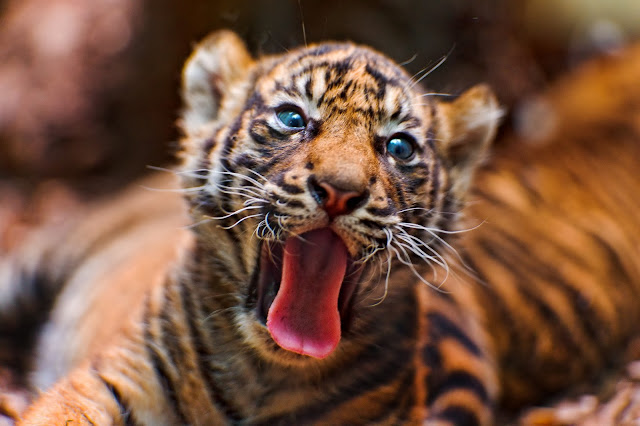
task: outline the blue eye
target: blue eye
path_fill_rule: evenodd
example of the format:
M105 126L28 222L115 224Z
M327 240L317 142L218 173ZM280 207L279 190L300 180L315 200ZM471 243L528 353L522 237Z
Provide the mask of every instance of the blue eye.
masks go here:
M388 141L386 146L387 152L395 158L399 160L408 160L413 156L414 152L414 145L407 136L397 135L399 136L394 136Z
M287 127L294 129L302 129L306 127L305 121L302 115L298 111L291 109L283 109L285 110L278 111L276 115L282 124Z

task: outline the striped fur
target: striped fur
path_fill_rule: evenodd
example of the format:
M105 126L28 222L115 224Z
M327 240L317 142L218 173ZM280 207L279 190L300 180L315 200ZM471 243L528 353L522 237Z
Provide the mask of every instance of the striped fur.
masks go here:
M415 424L460 425L493 424L498 406L517 408L588 377L604 365L635 330L639 310L637 275L638 220L627 188L637 187L632 161L639 148L637 127L625 120L617 121L614 145L598 144L612 129L582 126L573 134L563 127L539 145L506 144L491 163L473 178L494 133L499 110L489 90L479 85L450 103L422 95L414 80L381 54L352 44L324 43L255 61L234 34L219 31L202 42L184 67L183 166L177 173L191 218L189 245L160 283L149 282L150 275L118 276L118 283L143 281L130 319L99 315L100 307L85 316L123 327L122 332L80 359L57 370L62 379L38 399L25 415L23 424L55 424L70 420L84 424ZM339 305L342 334L337 348L324 358L301 355L278 345L264 322L271 289L262 282L270 263L284 257L282 243L313 230L329 228L344 242L349 258L344 284L357 277L353 296ZM359 195L336 215L323 202L318 182ZM118 265L111 254L96 267L81 263L65 275L75 283ZM387 152L386 141L398 134L411 139L416 154L403 162ZM284 107L300 111L307 121L303 130L293 131L278 121L276 113ZM586 181L584 186L553 185L591 175L601 161L616 165L617 173ZM124 287L103 278L101 298L107 311ZM129 257L121 269L153 255L159 246ZM63 345L40 346L51 355L71 356ZM459 215L473 181L472 200L464 223ZM37 378L47 372L42 359L35 367ZM65 292L52 313L64 310ZM619 182L621 191L611 191L612 182ZM457 234L466 225L473 231ZM569 135L571 142L554 140Z
M567 388L567 384L592 380L620 361L629 340L640 333L640 198L636 194L640 181L637 165L640 157L640 92L636 80L640 72L640 46L635 45L616 57L601 58L559 82L539 101L549 128L538 137L506 140L492 162L477 175L468 215L484 219L483 225L464 236L464 258L486 285L477 287L476 292L482 305L497 357L505 403L513 408L541 400ZM611 417L610 424L623 424ZM616 409L609 409L609 415L616 415Z

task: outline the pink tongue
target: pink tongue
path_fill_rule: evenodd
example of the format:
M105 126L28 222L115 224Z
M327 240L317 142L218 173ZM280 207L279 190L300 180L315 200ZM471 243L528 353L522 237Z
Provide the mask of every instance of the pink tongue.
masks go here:
M267 318L267 327L272 337L279 346L293 352L318 358L324 358L333 352L341 338L341 323L338 308L338 301L341 285L345 276L348 252L343 242L334 232L327 228L307 232L299 237L291 237L286 240L284 249L282 277L280 287L275 299L269 310Z

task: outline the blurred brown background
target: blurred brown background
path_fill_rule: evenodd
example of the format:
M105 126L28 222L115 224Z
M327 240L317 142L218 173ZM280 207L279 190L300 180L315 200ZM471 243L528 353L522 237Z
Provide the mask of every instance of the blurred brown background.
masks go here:
M432 65L449 52L448 60L425 79L425 85L436 91L454 94L477 82L486 81L492 85L509 112L502 131L518 130L517 113L521 105L558 75L596 53L615 54L616 48L640 37L640 0L455 0L444 2L409 0L280 0L262 1L234 0L178 2L167 0L0 0L0 255L20 240L26 229L64 214L77 202L110 192L149 170L146 166L168 164L178 136L174 124L179 107L178 88L181 65L195 42L215 28L230 28L240 33L254 53L280 52L298 44L329 39L347 39L373 46L400 62L411 61L405 66L412 74Z

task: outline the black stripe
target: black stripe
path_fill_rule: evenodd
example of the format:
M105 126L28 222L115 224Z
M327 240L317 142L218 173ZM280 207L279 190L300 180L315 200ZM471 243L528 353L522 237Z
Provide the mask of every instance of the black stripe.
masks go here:
M1 284L16 288L15 293L9 296L14 298L9 305L9 309L0 313L0 347L12 349L1 354L0 364L16 372L19 381L17 385L21 384L20 380L27 377L27 373L32 370L32 364L34 359L31 355L42 327L49 319L51 311L55 308L58 296L68 282L82 265L96 254L116 241L130 229L139 225L141 219L128 217L118 223L117 228L107 233L103 233L93 240L80 255L64 261L50 264L47 256L52 253L47 250L36 270L22 266L16 266L16 281Z
M393 399L386 403L381 412L377 415L361 420L367 424L390 424L391 417L396 415L395 424L404 424L408 421L408 417L415 402L415 393L412 387L415 373L415 369L409 369L406 373L395 393Z
M314 62L307 65L300 69L294 74L286 77L292 80L296 80L314 70L325 69L330 66L330 61L324 60L320 62Z
M507 267L515 279L518 290L529 305L538 310L538 320L546 325L547 330L554 335L553 340L564 344L567 351L577 355L583 352L574 335L553 309L547 305L531 287L531 275L539 275L540 268L532 268L526 267L522 270L524 261L530 261L532 256L531 252L519 253L514 246L509 252L495 250L493 244L484 240L479 241L484 252L497 262ZM546 362L546 367L550 373L544 376L532 374L529 376L531 380L544 387L545 377L551 377L565 375L571 371L568 367L557 363ZM525 355L524 346L519 345L515 349ZM519 342L524 345L532 344L519 337ZM531 328L535 327L539 329L540 324L528 324ZM527 333L523 329L519 335L523 336ZM536 265L542 266L543 262L537 262ZM524 376L526 368L521 372Z
M451 405L446 408L431 418L432 420L436 420L449 422L453 425L458 426L479 426L480 424L477 414L466 407L457 405Z
M299 150L299 146L296 144L291 144L288 146L281 146L274 149L268 150L262 150L260 153L263 158L268 160L257 167L255 170L258 173L264 175L272 171L273 168L279 163L290 158L293 154L295 152Z
M429 211L434 210L437 200L437 195L440 190L441 184L441 177L440 175L441 171L441 167L440 160L436 157L434 157L434 161L433 168L431 175L432 180L431 183L432 187L429 193L429 203L427 207Z
M443 371L442 356L436 343L437 342L430 342L424 346L423 351L423 359L424 365L428 367L431 372L438 372ZM432 386L428 386L429 390ZM430 377L434 374L429 374Z
M206 361L210 358L210 352L207 348L200 330L196 323L196 314L201 311L196 308L195 301L192 299L193 295L188 290L185 283L180 283L181 298L183 303L183 311L185 312L189 330L189 337L194 346L196 354L198 368L200 375L203 379L206 391L213 405L225 415L229 419L235 423L240 422L243 418L238 410L230 401L226 399L221 388L218 385L215 378L216 369Z
M444 196L441 198L442 202L440 209L440 213L434 226L435 227L443 231L451 230L452 224L454 223L457 216L456 214L460 209L461 200L455 198L451 192L451 184L449 184Z
M396 107L396 108L392 114L391 113L390 120L392 121L396 121L399 117L402 112L402 104L398 104Z
M517 322L514 318L510 309L501 296L497 294L493 287L491 282L481 271L466 251L461 251L460 253L463 260L463 264L469 268L472 276L476 277L476 282L481 285L476 288L485 293L487 301L491 301L491 310L495 312L499 317L497 323L502 325L502 331L507 330L508 337L508 341L512 343L517 342L518 338L521 334L517 328Z
M173 411L178 417L180 424L189 424L187 417L181 409L176 390L175 385L171 379L168 371L168 367L164 362L162 358L157 351L155 345L157 344L150 330L150 324L154 319L150 317L149 304L148 300L146 311L144 317L144 333L145 347L154 371L163 390L165 396L170 404Z
M429 312L427 315L429 334L429 340L435 344L445 338L451 338L459 342L467 350L472 354L479 357L483 356L482 352L475 342L454 323L442 314L438 312Z
M193 172L198 178L194 177L196 185L205 186L208 182L208 177L210 173L211 163L209 156L202 156L198 163L197 169Z
M216 145L216 141L213 137L209 137L204 143L202 147L202 156L206 158L209 158L212 150L213 150Z
M348 49L352 47L352 45L345 43L323 43L315 47L303 50L301 54L292 61L290 62L294 63L298 62L306 57L313 56L319 56L338 50Z
M261 133L257 131L260 130L265 130L263 129L264 128L251 126L249 130L249 136L252 138L254 142L260 145L265 145L269 143L269 139L264 135Z
M399 170L404 173L409 177L407 184L407 189L412 193L414 193L428 181L431 176L429 174L429 170L428 166L424 163L420 163L413 166L409 166L399 165Z
M400 119L400 123L403 124L404 129L410 129L417 128L422 126L422 121L418 118L409 114L407 114Z
M283 199L283 200L286 204L287 207L292 208L304 208L305 206L306 205L302 202L294 199Z
M293 195L298 194L304 193L304 189L294 185L283 182L279 184L279 188L280 188L286 192Z
M184 365L184 350L180 347L181 338L177 336L174 324L171 315L173 308L170 302L167 304L168 292L168 287L166 284L163 288L163 297L165 301L163 305L159 316L162 334L161 337L163 347L165 348L168 355L170 364L177 366Z
M247 169L254 169L256 166L257 160L248 153L243 153L233 159L235 167L236 166L243 167Z
M318 420L331 409L338 410L352 400L388 384L397 378L399 374L404 374L410 366L414 348L402 339L412 340L416 338L415 313L416 315L415 301L410 295L398 303L406 307L403 311L398 313L396 320L389 328L399 334L380 333L380 324L377 318L355 332L362 335L377 333L379 338L362 351L361 355L353 358L351 362L343 366L326 377L324 381L328 388L334 389L325 400L305 407L298 411L282 416L276 416L262 420L259 424L263 425L282 424L308 424Z
M196 185L200 185L203 186L207 184L207 179L209 175L211 166L211 156L210 154L216 144L215 140L213 137L206 140L199 154L198 167L193 173L197 176L196 181ZM220 129L216 132L219 133Z
M631 284L631 290L638 294L638 288L635 284L637 283L637 278L632 278L621 260L618 252L601 236L591 231L584 230L605 252L611 266L610 269L611 274L617 276L616 285L618 285L624 282Z
M295 86L293 82L296 81L292 79L292 80L287 81L288 85L285 85L282 81L276 80L275 85L275 91L279 92L283 92L287 94L292 97L296 97L300 94Z
M378 86L378 90L376 94L376 99L381 99L385 96L386 88L387 84L391 83L390 79L388 78L372 66L371 64L367 63L365 66L366 73L373 77L376 82Z
M312 81L313 75L310 75L306 81L304 85L305 89L305 95L307 96L308 100L312 100L313 95L312 91L312 87L313 83Z
M245 114L247 114L250 109L257 109L263 106L264 102L261 96L258 92L255 92L246 100L243 111L238 115L230 128L224 143L221 155L221 160L223 167L228 168L228 156L235 144L238 134L242 128L242 124L244 120Z
M243 114L242 114L237 117L226 138L224 144L221 154L220 161L221 169L227 171L233 172L233 169L228 158L241 127ZM226 212L233 211L230 205L231 197L226 196L218 198L221 210ZM224 186L233 180L226 174L225 177L220 179L219 185Z
M231 227L235 223L242 218L234 215L220 222L220 225L230 227L229 229L225 230L226 235L230 238L231 242L230 247L234 254L233 258L239 260L238 265L243 272L246 272L245 266L241 259L243 259L242 241L240 236L244 235L244 230L242 230L237 227ZM231 200L237 200L238 196L232 195L221 197L218 198L219 209L223 216L234 210L231 205ZM232 167L227 158L222 158L221 161L223 168L231 173L237 173L236 167ZM226 186L233 185L233 177L228 177L220 182L220 186Z
M377 115L378 116L380 115L380 111L376 111L371 105L367 108L353 107L349 109L344 109L340 112L344 111L345 112L349 111L354 115L358 115L362 116L367 119L375 119ZM354 118L353 116L352 119Z
M379 223L372 220L362 219L361 218L360 223L360 224L371 229L376 230L384 229L386 226ZM381 246L386 246L387 242L387 237L382 237L384 238L376 238L375 240L380 243Z
M286 169L272 178L272 182L280 188L289 194L294 195L300 194L304 192L304 188L294 185L285 182Z
M298 424L309 424L315 422L330 410L339 410L341 406L358 397L388 384L396 378L411 361L411 352L406 350L396 352L389 355L389 350L378 344L377 347L372 347L358 360L364 363L357 368L369 372L343 384L324 401L303 408L299 411L265 419L258 425L288 424L294 420ZM349 368L344 368L340 374L344 377L348 371L353 371ZM370 365L375 363L375 369ZM370 351L374 355L369 355Z
M336 72L336 79L329 84L336 83L335 86L341 85L342 84L347 73L352 69L353 65L353 57L349 56L339 61L335 62L330 65L330 69Z
M433 342L429 342L423 349L422 355L424 364L429 369L425 379L425 385L427 393L427 400L430 401L436 398L431 396L436 393L439 385L443 380L445 370L442 363L442 355L438 346Z
M410 364L413 349L408 345L404 344L404 339L415 339L417 330L416 323L416 302L412 297L408 296L397 303L406 308L395 319L394 323L389 325L389 333L381 333L379 319L371 320L364 326L352 332L362 335L373 335L378 334L378 340L372 343L359 357L355 357L351 362L335 373L341 379L345 371L370 371L366 375L359 377L341 386L342 394L337 392L331 400L330 406L355 398L361 394L370 391L387 384L396 378L398 374L406 369ZM390 341L394 342L391 346Z
M237 260L236 264L240 269L242 274L247 273L246 266L242 260L244 260L241 236L246 235L246 228L242 229L238 226L230 227L243 218L239 217L233 217L223 220L225 221L220 224L231 228L223 230L230 240L230 245L225 245L226 248L230 248L233 252L233 259ZM222 270L227 276L237 281L238 277L232 274L228 265L221 265L224 267L217 270ZM248 225L248 221L245 220L241 223Z
M23 269L17 272L16 282L1 282L0 286L6 286L13 287L15 293L9 295L13 299L7 311L0 313L0 345L3 349L0 353L0 364L16 372L18 378L26 377L28 373L32 368L32 355L41 329L49 319L50 313L54 308L57 297L67 280L66 276L55 279L44 271L43 265L39 265L40 269L34 272Z
M250 278L248 291L247 296L245 299L245 309L248 311L255 309L257 305L258 295L258 283L260 272L260 262L256 262L256 266L255 266ZM257 245L256 249L255 258L258 259L260 258L262 251L262 244L269 244L263 240Z
M391 195L392 189L399 208L399 210L403 210L407 208L407 202L404 195L405 190L404 185L404 178L395 167L391 165L386 156L381 156L382 160L380 163L384 168L387 175L391 177L391 188L387 188L388 194Z
M342 88L341 92L337 95L340 99L346 100L349 94L349 92L354 83L354 81L353 80L349 80Z
M573 286L563 278L562 274L550 264L532 259L531 252L526 245L515 237L506 233L500 234L514 247L516 247L515 251L519 252L522 260L520 266L525 268L526 273L517 275L522 279L522 275L530 274L533 276L537 276L558 290L564 293L566 298L570 302L578 317L584 321L581 324L583 329L591 341L598 346L605 353L611 341L610 330L602 325L607 323L601 319L598 311L591 306L584 298L578 289ZM577 263L582 264L581 260L576 258L574 254L557 245L551 241L548 241L556 248L562 252L563 257L568 258ZM530 293L529 286L520 280L520 287L527 287L527 292ZM517 273L520 269L511 268L514 273ZM554 312L554 316L559 322L559 318ZM567 329L567 333L571 334Z
M123 398L121 393L116 387L116 386L99 374L98 377L103 383L107 388L113 397L118 407L121 417L122 423L126 426L136 426L139 424L135 419L132 408L127 404Z
M395 213L396 209L395 208L392 204L388 204L386 207L382 208L370 207L366 208L366 211L371 214L377 216L386 217L391 215Z
M466 371L460 370L453 370L455 371L448 372L434 390L428 394L427 404L431 404L439 397L448 392L456 390L466 390L473 393L485 404L491 401L484 384L477 377Z
M485 205L491 205L495 207L500 207L507 210L511 210L513 208L503 200L498 198L493 193L486 192L474 185L471 190L474 199L482 200Z

